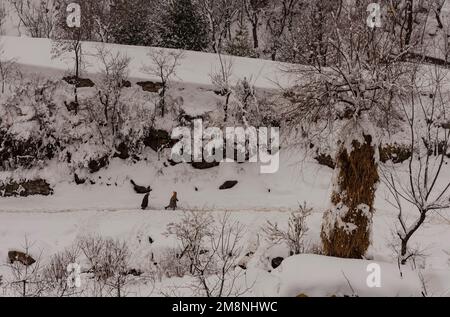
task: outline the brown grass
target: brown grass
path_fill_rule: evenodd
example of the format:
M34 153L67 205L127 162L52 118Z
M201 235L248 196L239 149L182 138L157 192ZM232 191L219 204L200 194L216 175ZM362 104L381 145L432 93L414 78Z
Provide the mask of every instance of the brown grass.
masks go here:
M358 227L350 233L336 223L328 234L322 229L321 235L324 253L329 256L333 256L347 258L362 258L370 244L370 236L371 218L366 215L357 208L360 204L364 204L370 207L370 212L372 215L376 188L379 178L377 167L374 158L375 150L370 136L365 136L365 142L362 146L358 141L353 141L353 146L354 150L349 155L343 145L338 152L337 157L337 168L339 168L338 183L337 189L332 193L331 201L333 205L337 205L341 202L350 209L342 220L347 223L352 223Z

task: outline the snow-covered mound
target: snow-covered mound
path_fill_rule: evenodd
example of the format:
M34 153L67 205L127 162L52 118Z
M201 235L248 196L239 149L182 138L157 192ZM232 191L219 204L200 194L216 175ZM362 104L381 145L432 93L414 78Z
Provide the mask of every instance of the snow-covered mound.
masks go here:
M375 296L420 296L421 284L417 273L406 268L402 268L400 273L399 267L393 264L370 261L337 258L314 255L298 255L286 259L272 274L280 280L277 286L277 296L289 297L301 295L312 296L360 296L364 297ZM376 286L376 280L367 282L373 272L373 266L379 266L380 278L380 284Z

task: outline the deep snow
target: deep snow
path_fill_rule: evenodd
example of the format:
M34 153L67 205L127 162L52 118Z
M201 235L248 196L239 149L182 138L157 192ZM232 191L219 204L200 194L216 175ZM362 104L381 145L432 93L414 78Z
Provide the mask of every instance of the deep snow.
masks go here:
M310 231L304 240L312 245L320 244L320 228L323 212L328 206L332 170L304 158L304 153L282 148L279 173L262 175L257 164L227 164L205 171L198 171L187 165L164 166L165 160L159 160L156 154L149 150L147 160L134 164L114 159L108 168L90 176L96 185L75 185L66 166L52 162L42 170L0 172L0 178L31 178L40 176L50 181L56 191L51 197L0 198L0 259L5 259L10 249L22 248L25 238L33 242L32 252L45 258L71 245L76 238L92 234L123 239L127 241L133 251L134 264L148 270L148 258L151 254L162 255L166 249L176 245L175 236L166 234L167 224L180 220L185 209L216 214L228 211L245 226L244 248L252 248L254 254L250 260L245 277L250 287L246 295L275 296L295 296L302 293L312 296L351 295L350 283L359 296L421 296L422 286L418 280L419 272L424 276L428 295L450 296L450 223L448 210L431 215L428 222L417 233L411 241L412 246L418 245L426 256L418 259L413 271L409 266L403 269L403 279L400 279L396 258L391 246L397 221L395 211L386 200L388 193L384 185L380 184L376 197L372 242L366 261L346 260L306 255L287 258L279 268L270 272L270 260L277 256L288 257L286 246L272 246L264 239L261 228L267 220L278 223L280 227L286 227L289 214L305 201L315 209L307 221ZM215 110L216 96L211 91L209 73L217 63L216 55L188 52L180 68L175 91L185 99L184 105L191 113ZM59 76L69 68L65 61L50 59L50 40L3 37L7 56L16 58L23 68L49 76ZM269 89L276 88L275 82L284 76L278 64L260 60L235 58L235 78L252 77L257 87ZM170 278L151 286L139 285L134 295L160 295L167 293L190 295L183 287L190 279ZM119 49L133 58L130 77L150 79L140 71L148 48L113 45L112 50ZM374 261L381 264L384 288L369 290L364 283L367 276L366 266ZM150 185L153 189L148 210L139 210L142 197L134 193L130 184L131 179L142 185ZM180 211L171 212L161 210L167 205L171 191L178 191ZM220 192L219 185L228 180L240 181L234 189ZM450 178L450 169L445 165L444 179ZM5 266L0 266L0 275L8 270ZM86 43L87 50L94 48L94 43ZM147 242L149 235L155 242L151 246ZM414 209L405 211L412 218ZM95 65L86 70L95 73Z

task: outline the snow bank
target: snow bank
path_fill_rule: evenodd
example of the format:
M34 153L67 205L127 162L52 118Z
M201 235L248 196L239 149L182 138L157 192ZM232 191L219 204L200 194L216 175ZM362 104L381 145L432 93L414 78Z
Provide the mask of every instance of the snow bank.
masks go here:
M16 58L17 62L25 65L64 70L71 69L72 61L71 54L64 58L52 59L52 41L48 39L2 36L0 41L4 44L5 58ZM224 57L232 59L234 64L232 82L245 77L253 82L257 88L274 89L280 84L284 86L289 85L291 81L290 76L283 71L287 65L276 62L258 59L238 57ZM219 57L215 54L187 51L180 65L177 69L175 81L189 82L194 84L211 85L210 73L219 67ZM110 44L105 44L112 53L120 52L131 58L130 69L130 77L152 80L157 80L142 72L143 65L149 65L150 60L147 55L150 50L155 50L156 48ZM93 55L96 51L96 47L102 43L86 42L83 45L84 61L88 67L87 72L98 73L98 63Z
M299 255L288 258L282 262L281 266L271 273L278 278L278 283L272 286L276 288L276 296L289 297L296 296L300 294L304 294L308 296L333 296L354 295L362 297L383 296L421 296L421 284L418 275L406 268L402 268L402 278L397 265L392 264L361 260L345 259L313 255ZM381 287L376 287L370 288L367 284L367 279L372 271L368 271L368 266L373 263L379 264L381 271ZM273 284L274 280L269 280Z

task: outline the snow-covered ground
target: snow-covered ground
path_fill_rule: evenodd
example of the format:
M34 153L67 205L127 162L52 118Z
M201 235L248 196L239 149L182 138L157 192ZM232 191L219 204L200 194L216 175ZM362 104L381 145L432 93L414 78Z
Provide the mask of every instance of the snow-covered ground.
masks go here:
M26 239L34 244L30 251L34 254L41 254L44 259L71 246L79 238L94 235L117 238L126 241L131 248L135 265L143 270L150 269L147 265L150 255L154 256L156 261L169 249L178 245L175 236L167 233L167 225L181 220L187 209L218 216L226 211L230 211L233 218L245 226L245 235L242 241L244 249L253 248L253 255L245 273L246 281L251 286L246 294L254 296L293 296L303 293L309 296L354 295L365 296L420 296L422 287L419 277L419 272L426 283L428 295L449 296L450 274L450 225L447 212L432 215L427 223L411 241L411 245L416 245L423 251L424 257L419 257L414 271L408 266L402 269L402 279L391 245L394 241L393 234L397 223L395 210L386 202L387 192L383 185L379 188L375 208L372 244L367 254L370 261L344 260L313 256L302 256L285 260L280 268L269 273L271 259L280 256L286 259L289 255L284 245L270 245L262 231L266 221L278 223L281 229L286 227L290 211L296 210L299 203L305 201L315 209L306 221L310 230L305 238L308 245L320 245L320 229L322 214L328 203L331 170L313 163L284 159L282 155L280 172L272 175L259 175L257 166L249 164L229 164L206 171L197 171L182 165L164 168L160 174L161 163L149 162L129 166L118 160L107 169L92 176L99 182L95 185L76 185L72 182L53 179L56 183L54 196L47 197L37 196L22 198L1 198L0 217L0 258L5 259L9 249L22 249ZM189 279L169 278L138 290L133 288L130 292L136 295L189 294L188 290L182 291L181 286L190 284ZM143 211L139 209L142 196L134 193L129 182L130 178L141 184L150 184L153 189L148 210ZM369 288L365 283L368 274L367 265L374 262L381 263L382 288ZM174 190L178 191L180 211L166 211L162 208L168 203L169 194ZM235 188L224 191L217 189L223 182L231 179L240 181ZM148 244L148 237L152 238L154 244Z
M51 39L25 38L10 36L2 36L0 41L4 46L4 58L15 58L18 63L31 66L46 67L65 71L69 69L68 63L72 58L69 54L59 58L53 58L52 49L52 43ZM288 86L292 79L284 70L286 65L275 62L250 58L223 56L222 59L233 62L233 74L231 78L231 83L239 79L247 78L255 87L273 89L278 88L278 85ZM211 85L210 73L220 68L219 56L214 54L189 51L185 52L184 57L176 71L176 76L174 80L193 84L206 85ZM152 78L143 72L143 67L150 64L149 52L159 48L138 47L108 44L108 50L114 55L118 52L127 56L131 59L129 75L132 78L151 80L156 80L159 78ZM99 43L87 42L82 45L87 72L96 73L99 69L95 56ZM163 49L170 52L170 49Z
M0 172L0 179L44 177L54 187L54 195L16 198L0 198L0 260L6 260L9 249L23 249L25 239L31 243L30 253L41 256L44 261L52 255L69 247L79 238L95 235L126 240L132 252L132 266L146 272L153 270L151 262L160 262L165 252L178 245L174 235L168 232L168 226L181 220L185 212L192 210L217 216L229 211L233 219L239 221L245 227L245 235L240 241L244 250L252 251L246 268L243 272L238 282L245 290L244 296L295 296L301 294L312 296L352 295L365 296L422 296L424 282L427 296L450 296L450 210L445 210L431 215L428 222L420 229L410 242L412 246L418 246L424 256L417 258L415 267L405 266L400 270L392 246L397 220L396 210L387 202L388 190L380 183L376 197L372 241L366 260L346 260L309 254L290 257L285 245L270 245L261 229L268 220L286 229L290 213L305 201L314 210L307 220L309 230L304 240L310 246L320 245L320 229L323 211L328 207L332 170L306 159L304 153L289 149L281 149L280 170L273 174L259 174L259 164L224 163L215 168L199 171L186 164L171 166L149 149L147 159L133 164L117 159L112 160L109 167L89 176L96 184L75 185L71 171L65 165L52 161L45 168L25 171ZM190 114L216 110L216 96L211 90L209 74L218 63L216 55L188 52L178 71L178 79L174 91L184 98L184 105ZM2 37L6 56L16 58L24 70L44 76L60 78L62 73L68 69L67 61L50 59L51 41L44 39ZM290 82L277 63L253 59L235 58L235 78L251 77L257 87L267 89L276 88L276 82ZM130 295L192 295L189 278L172 277L136 285L130 288ZM132 60L130 76L135 79L153 79L140 72L149 48L110 45L111 49L126 53ZM130 183L131 179L139 184L152 186L149 207L146 211L140 210L142 196L135 193ZM366 268L372 263L379 263L381 267L381 288L368 288L366 281L370 273ZM173 190L178 192L180 211L164 211ZM235 180L239 183L230 190L219 190L219 186L229 180ZM280 266L272 271L271 260L276 257L286 258ZM92 59L86 72L96 73L97 69ZM1 265L0 274L7 276L9 268ZM444 179L450 178L450 169L445 164ZM87 52L94 49L95 43L85 43ZM404 212L411 217L415 211L411 209Z

